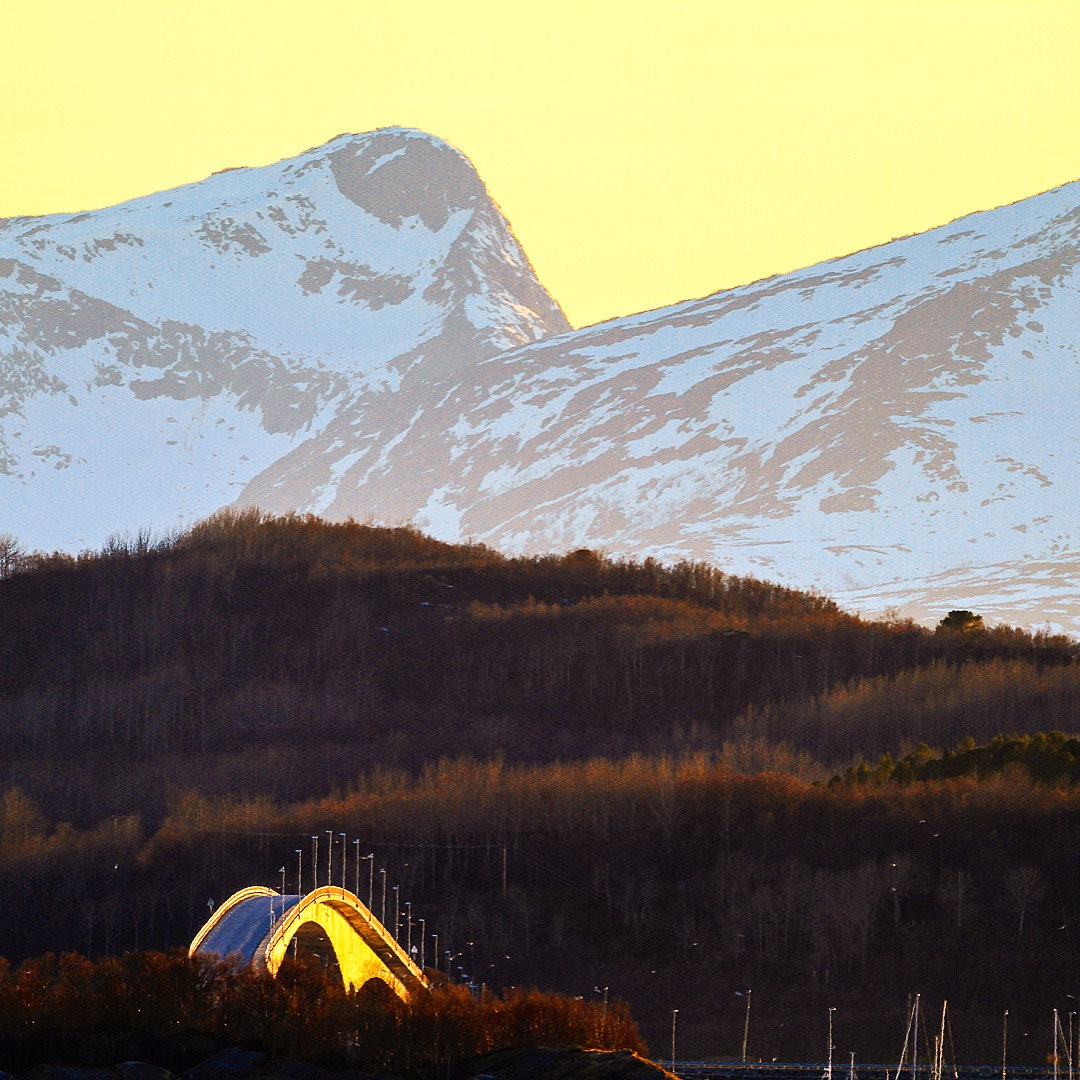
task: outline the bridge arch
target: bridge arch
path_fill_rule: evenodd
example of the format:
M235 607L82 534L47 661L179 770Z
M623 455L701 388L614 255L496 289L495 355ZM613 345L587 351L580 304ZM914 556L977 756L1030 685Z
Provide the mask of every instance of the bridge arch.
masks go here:
M254 886L239 890L220 905L193 939L188 954L237 957L258 969L276 975L290 948L305 950L329 946L333 955L323 959L335 961L346 986L357 990L374 979L385 984L405 1001L429 986L422 972L384 926L352 892L335 886L324 886L305 895L282 895L266 887Z

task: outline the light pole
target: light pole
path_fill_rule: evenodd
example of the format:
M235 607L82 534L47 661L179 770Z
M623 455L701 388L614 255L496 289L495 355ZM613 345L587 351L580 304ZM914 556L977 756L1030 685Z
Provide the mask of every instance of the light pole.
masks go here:
M671 1052L671 1071L674 1076L675 1073L676 1051L676 1032L678 1009L674 1008L672 1014Z
M342 853L342 880L341 889L344 894L346 887L347 859L347 838L345 833L341 832L339 835L341 839Z
M353 841L354 847L354 866L355 870L354 889L354 894L359 896L359 877L360 869L359 864L360 860L359 851L359 847L360 841L357 839Z
M303 897L302 864L302 848L300 849L295 849L298 859L297 884L297 891L299 896Z
M426 933L426 920L422 918L417 921L420 928L420 968L422 972L426 967L426 955L425 951Z
M368 908L370 913L373 906L373 879L374 871L373 866L374 854L369 852L369 855L365 857L368 862L369 860L369 893Z
M746 992L746 1008L743 1039L742 1046L742 1060L745 1064L747 1057L748 1035L750 1018L751 1000L752 991L748 989Z
M433 945L434 967L437 972L438 970L439 953L438 946L438 933L432 933Z
M333 841L333 831L329 829L324 831L327 837L327 877L326 881L328 886L332 885L332 863Z
M412 928L411 911L411 901L405 902L406 914L407 941L406 950L411 960L412 954L411 929Z
M380 873L382 881L381 892L382 890L381 911L381 916L380 921L385 929L386 919L386 899L387 879L386 874L387 872L385 868L381 868Z
M400 886L396 884L392 887L394 894L394 937L395 941L399 941L400 927Z
M313 880L313 891L318 888L318 836L314 834L311 838L312 842L312 858Z

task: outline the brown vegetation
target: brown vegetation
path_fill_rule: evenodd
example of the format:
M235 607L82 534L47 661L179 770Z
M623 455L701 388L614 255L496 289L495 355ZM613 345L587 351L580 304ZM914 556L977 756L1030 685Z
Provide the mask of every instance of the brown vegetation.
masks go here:
M1014 630L867 622L842 613L830 601L695 565L620 562L589 553L511 560L479 546L446 546L411 530L225 514L169 541L117 543L100 555L25 558L0 581L0 717L6 749L0 786L0 952L15 961L51 948L114 956L128 949L185 946L216 901L243 885L293 883L297 849L328 827L359 839L374 864L348 864L349 885L382 868L439 937L438 967L479 984L554 986L590 1001L606 986L631 1002L646 1035L661 1046L675 1006L689 1053L733 1053L742 1041L742 1000L734 991L754 987L754 1051L803 1058L827 1006L837 1006L838 1036L864 1059L895 1055L909 991L950 997L960 1055L993 1061L1002 1007L1031 1027L1053 1003L1067 1012L1080 918L1080 802L1073 741L1065 735L995 743L1002 733L1077 729L1077 645L1069 639ZM855 762L846 782L827 778Z
M431 991L407 1004L375 984L353 993L315 967L287 960L277 977L183 953L138 952L92 961L74 954L48 954L24 962L15 970L0 962L0 1052L9 1067L22 1057L29 1064L44 1049L54 1060L66 1045L86 1045L86 1033L98 1035L98 1053L109 1054L109 1033L161 1035L181 1030L209 1033L239 1044L260 1044L276 1056L361 1068L372 1073L443 1066L509 1046L587 1046L602 1049L645 1049L624 1004L583 1001L532 989L476 993L436 978Z
M680 761L642 758L538 766L443 761L415 777L383 772L359 782L347 793L296 804L183 797L155 832L48 829L21 796L9 796L15 837L0 833L0 889L7 951L44 941L98 954L133 945L183 944L206 915L205 900L254 882L273 884L284 861L295 874L294 849L328 825L362 841L426 922L432 962L456 978L497 987L534 982L593 999L595 986L610 986L630 1002L648 1038L660 1042L671 1006L701 1024L699 1054L738 1046L737 988L752 985L763 1013L754 1026L761 1044L784 1056L808 1054L805 1033L828 1002L845 1002L864 1056L893 1054L907 990L947 996L954 1002L958 1049L972 1061L992 1051L993 1034L982 1029L1001 1008L1038 1015L1072 991L1072 923L1080 918L1080 869L1072 856L1080 831L1080 788L1043 787L1013 767L995 775L897 784L815 784L771 772L748 777L706 754Z

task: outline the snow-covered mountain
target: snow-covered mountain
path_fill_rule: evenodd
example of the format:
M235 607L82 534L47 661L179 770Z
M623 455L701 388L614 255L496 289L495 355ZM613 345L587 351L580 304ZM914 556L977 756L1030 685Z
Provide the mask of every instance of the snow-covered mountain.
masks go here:
M952 607L968 607L993 620L1080 630L1080 184L1073 185L814 267L670 307L615 320L492 356L464 371L444 368L403 378L392 394L374 386L350 404L351 426L330 438L329 427L249 484L242 499L274 509L310 504L330 514L413 521L444 538L472 537L508 551L566 550L586 545L619 555L704 559L730 570L821 590L866 614L889 609L935 622ZM311 478L333 458L333 445L349 446L348 466L308 501Z
M992 620L1080 629L1080 183L905 239L712 296L570 332L468 161L439 139L406 129L341 138L273 167L225 171L197 184L93 213L0 221L0 528L32 547L78 549L121 530L162 529L233 503L390 523L408 520L446 539L476 538L508 551L552 551L588 546L622 556L705 559L731 571L817 588L868 614L890 609L930 622L952 607L970 607Z
M306 440L331 434L359 393L392 395L413 368L462 372L488 355L570 328L561 311L537 281L512 232L467 159L433 136L406 129L347 136L266 168L225 170L204 181L92 213L0 220L0 532L14 533L27 547L74 550L102 543L113 532L168 528L233 502L252 478ZM336 483L340 457L319 482ZM301 502L318 501L315 480Z

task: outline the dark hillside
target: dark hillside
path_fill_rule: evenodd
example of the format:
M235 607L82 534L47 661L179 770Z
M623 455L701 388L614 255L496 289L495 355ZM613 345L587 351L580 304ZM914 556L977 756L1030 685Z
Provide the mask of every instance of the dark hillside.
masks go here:
M1077 643L954 617L934 631L909 623L860 621L825 599L696 565L619 562L591 552L513 560L481 546L447 546L413 531L250 514L222 515L170 540L116 543L100 554L8 559L0 584L0 954L12 960L70 948L95 957L186 945L215 903L246 884L293 885L312 838L334 839L334 866L360 894L388 883L445 972L495 987L535 985L592 1000L606 989L629 1002L654 1050L666 1040L676 1007L686 1055L737 1054L745 1028L745 990L753 988L752 1054L793 1058L815 1053L827 1008L836 1007L837 1042L868 1060L897 1054L910 993L951 999L959 1055L966 1061L995 1060L1005 1007L1017 1025L1016 1061L1045 1061L1051 1007L1068 1014L1078 956L1080 811Z
M866 1060L896 1060L910 995L919 991L930 1004L949 998L958 1061L987 1063L1000 1051L1000 1018L1007 1007L1017 1027L1010 1062L1037 1064L1050 1049L1052 1007L1067 1013L1075 982L1080 916L1080 788L1042 786L1006 753L1002 772L938 781L813 784L772 773L743 776L706 756L680 761L638 758L542 766L442 762L413 778L383 772L339 795L295 804L182 797L156 832L123 818L87 832L50 826L28 801L10 792L0 807L0 953L14 960L48 950L74 949L97 958L130 949L183 947L207 915L207 896L219 902L243 885L293 885L299 869L295 853L315 835L346 834L346 882L379 912L383 868L390 887L385 917L426 945L426 963L461 981L493 987L538 986L596 1002L604 989L629 1004L655 1054L663 1049L673 1008L679 1008L682 1054L736 1055L745 1029L745 989L754 990L750 1053L800 1061L818 1054L826 1008L836 1007L837 1042ZM1064 760L1073 752L1067 740L1047 739ZM342 867L339 841L335 842L335 880Z
M0 582L0 728L7 753L0 783L18 783L60 816L87 822L111 813L161 813L170 787L295 798L316 795L380 764L416 771L427 760L460 755L539 761L644 752L678 753L721 746L740 715L740 733L802 744L801 721L821 697L864 679L888 680L931 664L1022 660L1023 673L1074 662L1072 642L1007 630L935 634L911 624L868 623L842 612L828 599L726 574L704 565L622 562L582 550L565 556L509 559L483 547L446 545L415 532L248 513L223 513L170 540L117 542L98 555L35 557ZM829 747L819 736L804 742L816 754ZM783 721L764 728L754 719L774 713ZM908 732L889 731L888 749Z

